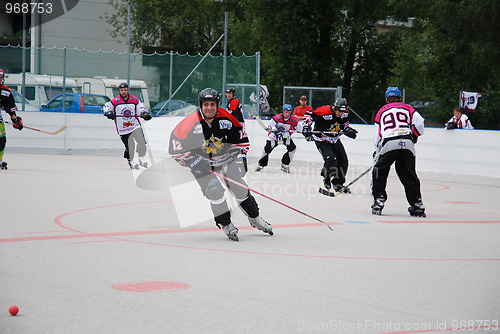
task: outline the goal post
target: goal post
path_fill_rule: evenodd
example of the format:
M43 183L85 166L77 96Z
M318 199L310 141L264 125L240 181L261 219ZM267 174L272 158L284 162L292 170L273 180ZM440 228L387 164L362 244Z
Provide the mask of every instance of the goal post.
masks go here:
M332 87L319 87L297 86L283 86L283 104L290 104L295 107L295 106L299 105L300 96L305 95L308 99L308 104L315 108L319 107L323 105L329 105L333 104L336 99L342 96L342 87L340 86L334 88Z
M308 99L308 104L314 108L317 108L324 105L333 105L336 99L342 97L342 87L340 86L335 88L329 87L312 87L290 86L283 86L283 105L287 103L292 105L294 107L299 105L300 96L305 95ZM353 119L353 123L358 119L364 123L369 124L364 118L359 115L356 111L349 107L349 111L352 112L357 119Z

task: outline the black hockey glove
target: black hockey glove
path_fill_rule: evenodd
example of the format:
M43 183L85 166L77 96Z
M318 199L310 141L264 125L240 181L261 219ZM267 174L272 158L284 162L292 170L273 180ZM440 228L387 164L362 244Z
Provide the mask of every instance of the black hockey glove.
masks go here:
M457 123L455 122L447 122L445 125L447 130L452 129L456 129L457 127Z
M357 137L357 131L354 129L350 127L348 127L344 129L344 134L348 137L354 139Z
M111 120L114 120L116 117L115 113L113 111L109 110L103 113L104 116Z
M302 128L302 133L304 137L309 140L309 139L312 135L311 127L308 125L307 125Z
M210 167L209 165L202 156L192 156L185 160L185 164L189 167L194 174L202 175L204 174L208 174L209 172Z
M152 119L152 115L148 112L146 111L142 111L141 115L139 116L141 117L145 120L147 121Z
M13 123L13 127L19 130L22 130L24 126L23 127L23 122L21 117L17 116L17 117L13 119L11 117L11 119Z

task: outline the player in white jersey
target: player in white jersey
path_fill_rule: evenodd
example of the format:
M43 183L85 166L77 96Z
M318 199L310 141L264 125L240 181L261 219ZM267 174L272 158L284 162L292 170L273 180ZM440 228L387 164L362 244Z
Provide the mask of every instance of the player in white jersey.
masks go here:
M146 110L142 102L137 97L130 95L127 82L119 84L120 95L108 102L104 106L104 116L115 121L116 130L120 137L125 147L124 158L126 158L131 169L139 169L139 165L147 169L148 165L145 156L147 152L146 142L139 117L149 121L152 117ZM139 163L133 161L136 149L139 157Z
M396 172L405 190L406 198L410 206L408 210L411 216L426 217L424 205L421 198L420 182L415 169L415 150L414 146L418 137L424 134L424 119L413 107L401 102L401 93L398 87L388 87L385 94L387 104L382 107L377 113L374 120L375 124L375 150L374 156L376 160L372 173L372 194L373 198L372 213L376 215L380 215L387 199L386 187L388 175L392 164L395 163Z
M257 172L261 171L264 167L268 165L269 157L270 153L281 143L285 145L287 150L281 158L281 172L290 173L290 165L296 150L296 146L291 137L292 133L289 131L294 131L300 122L295 116L291 115L292 111L292 106L289 104L284 104L282 113L273 116L268 125L269 132L264 149L258 162Z

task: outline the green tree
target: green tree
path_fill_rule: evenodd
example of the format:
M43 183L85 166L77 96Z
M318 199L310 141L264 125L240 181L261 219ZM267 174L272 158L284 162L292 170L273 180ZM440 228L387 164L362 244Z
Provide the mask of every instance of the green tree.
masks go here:
M271 104L276 106L281 104L281 94L283 85L320 86L334 87L343 85L348 96L359 65L360 55L373 54L369 49L374 45L371 39L373 35L376 20L384 17L385 1L357 0L344 1L336 0L306 0L284 1L269 0L221 1L196 0L188 3L176 0L156 0L146 1L132 0L133 32L134 48L142 50L171 50L195 53L204 53L222 32L223 11L227 9L230 13L229 52L237 54L253 54L258 51L261 53L261 82L267 85L271 93L270 98ZM126 15L126 7L118 0L111 0L117 9L117 13L107 18L116 27L114 34L125 34L124 22ZM380 75L366 75L362 84L372 86L379 85ZM377 67L370 65L370 60L366 57L363 61L363 71ZM383 48L377 48L382 54L377 59L385 56L389 53ZM219 45L214 52L220 52L223 46Z
M224 11L229 10L229 52L235 55L261 53L261 82L269 87L271 105L278 107L281 103L282 86L344 86L344 94L356 110L368 118L383 102L383 92L388 85L397 85L405 89L406 101L434 101L433 107L422 111L427 119L439 123L448 119L452 109L458 102L459 90L484 92L479 111L469 117L480 127L500 128L498 99L500 70L496 60L500 57L498 44L500 1L494 0L342 0L245 0L195 0L188 2L177 0L131 0L132 6L134 48L145 51L170 50L194 54L206 52L223 32ZM110 0L117 7L117 13L107 18L116 28L114 34L126 34L126 7L118 0ZM410 17L415 18L413 27L394 27L388 32L380 33L377 22L389 16L404 22ZM222 42L214 50L213 54L222 53Z
M407 89L407 97L411 100L433 101L438 102L433 109L426 111L426 118L442 124L451 116L451 111L458 103L459 94L461 90L486 93L479 103L480 108L476 114L470 116L475 126L483 128L499 128L500 106L494 101L499 92L500 74L498 63L500 48L498 44L498 37L500 30L498 19L500 12L500 2L495 0L474 0L462 1L440 0L426 0L418 2L416 28L406 31L402 42L395 52L396 64L393 69L392 80ZM486 96L490 100L485 103Z
M206 52L223 32L223 18L225 7L213 0L193 0L189 1L179 0L130 0L131 5L132 29L131 44L135 50L144 51L171 51L184 52L194 54ZM110 0L110 4L116 8L117 12L104 17L116 28L111 32L115 36L127 36L127 3L120 0ZM214 49L214 53L222 52L222 45L220 44Z
M372 66L370 58L361 58L370 53L375 61L389 59L390 53L389 49L377 48L378 53L371 52L374 45L391 41L387 39L374 39L376 21L385 17L387 7L384 1L355 0L345 1L311 1L307 0L293 1L251 0L245 2L245 18L236 24L233 34L238 36L231 41L237 50L259 50L262 55L262 82L270 86L270 101L276 105L280 104L282 87L288 85L330 87L343 86L345 96L349 99L351 87L355 86L357 73L362 72L366 73L378 66ZM379 72L371 75L365 75L362 85L379 86L381 77ZM388 70L381 72L388 75Z

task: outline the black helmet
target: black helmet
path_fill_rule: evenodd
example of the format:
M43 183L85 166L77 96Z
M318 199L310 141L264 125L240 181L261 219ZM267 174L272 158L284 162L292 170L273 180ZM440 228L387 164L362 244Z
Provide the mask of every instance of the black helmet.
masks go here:
M348 108L347 100L344 98L337 98L334 104L334 107L338 110L344 112L346 112Z
M199 96L200 108L201 106L202 101L216 101L218 106L220 98L219 94L215 89L211 88L204 88L199 94Z
M128 88L128 84L125 82L121 83L120 83L118 87L121 89L122 88Z
M226 89L225 92L226 93L232 93L234 94L235 93L235 89L236 88L230 87Z

